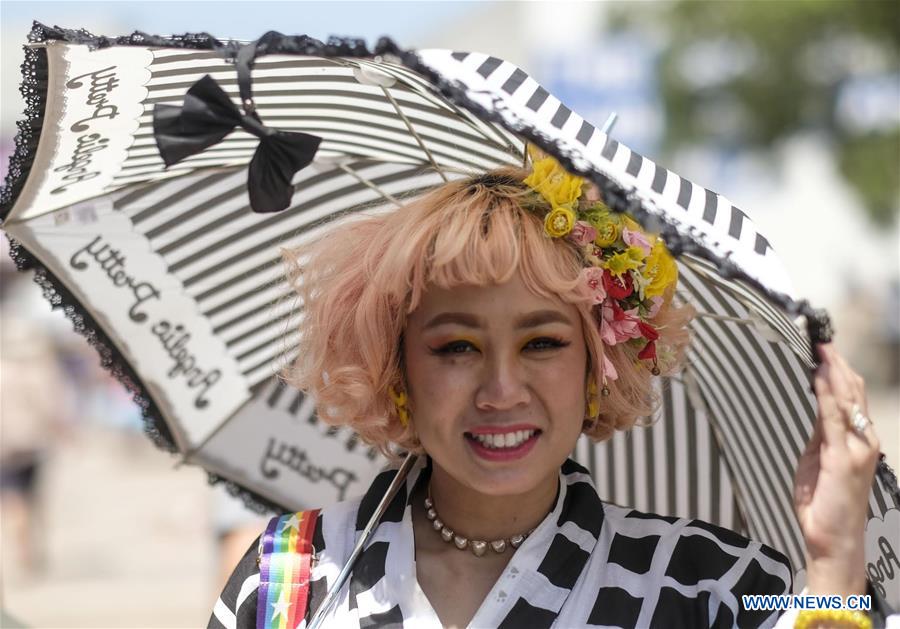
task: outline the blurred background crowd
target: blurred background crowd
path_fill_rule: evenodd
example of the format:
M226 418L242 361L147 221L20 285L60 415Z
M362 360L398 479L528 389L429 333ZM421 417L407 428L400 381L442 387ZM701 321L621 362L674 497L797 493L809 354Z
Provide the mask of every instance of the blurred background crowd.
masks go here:
M2 2L2 120L0 126L0 166L4 175L23 103L17 92L21 49L32 20L113 36L137 30L164 35L205 30L221 38L253 39L270 29L325 38L331 34L360 36L372 43L381 35L391 35L401 46L483 51L517 63L574 110L599 126L613 110L620 115L613 134L631 147L701 184L721 192L750 214L786 265L798 294L831 312L837 332L836 344L868 382L871 412L890 463L900 465L900 31L900 3L893 1L676 1L668 2L320 2ZM0 525L0 626L179 627L204 625L223 580L264 522L222 491L208 488L205 473L155 449L143 435L140 413L125 390L101 369L98 357L60 311L53 311L29 276L14 271L4 237L0 263L0 448L3 498Z

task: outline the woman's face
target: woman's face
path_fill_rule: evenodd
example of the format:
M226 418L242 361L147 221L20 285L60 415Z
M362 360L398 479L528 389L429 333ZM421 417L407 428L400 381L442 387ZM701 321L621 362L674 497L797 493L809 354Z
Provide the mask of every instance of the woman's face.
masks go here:
M412 420L422 445L437 466L461 484L487 495L509 495L526 493L551 477L555 480L559 467L574 448L587 409L585 399L587 351L577 308L559 300L541 297L529 291L518 273L507 284L488 286L462 286L447 290L432 287L409 318L404 337L405 370Z

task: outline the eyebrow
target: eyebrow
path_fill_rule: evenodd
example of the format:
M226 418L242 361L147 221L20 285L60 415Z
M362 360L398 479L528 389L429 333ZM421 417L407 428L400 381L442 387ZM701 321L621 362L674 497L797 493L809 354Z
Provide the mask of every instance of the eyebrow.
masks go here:
M549 323L563 323L571 326L572 322L563 314L557 310L545 309L524 314L518 318L515 325L516 329L530 328ZM458 324L466 327L477 328L483 327L480 318L473 314L461 312L443 312L433 317L425 324L423 329L428 329L447 324Z

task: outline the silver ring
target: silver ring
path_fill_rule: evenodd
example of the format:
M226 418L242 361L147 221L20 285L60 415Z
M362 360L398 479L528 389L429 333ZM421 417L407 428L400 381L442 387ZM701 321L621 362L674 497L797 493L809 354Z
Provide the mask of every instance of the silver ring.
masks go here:
M854 431L862 435L868 427L872 424L871 420L863 413L858 404L853 404L851 411L851 421Z

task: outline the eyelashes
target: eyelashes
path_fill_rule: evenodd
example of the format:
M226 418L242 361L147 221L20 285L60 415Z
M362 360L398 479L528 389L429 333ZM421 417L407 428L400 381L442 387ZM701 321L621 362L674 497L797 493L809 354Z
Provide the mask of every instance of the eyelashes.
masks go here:
M431 354L444 356L449 355L459 355L471 352L468 350L480 351L479 347L471 341L465 340L455 340L436 348L430 348ZM529 340L522 349L540 352L563 348L569 346L570 342L557 337L543 336Z
M570 342L556 337L540 337L529 341L528 345L534 346L541 345L535 349L553 349L566 347L570 345Z

